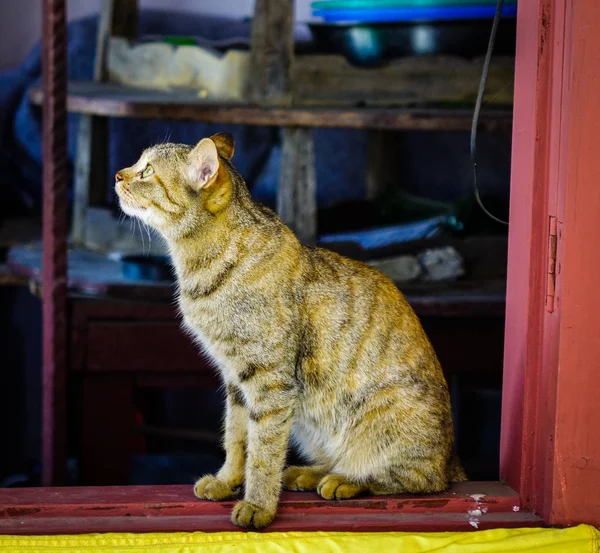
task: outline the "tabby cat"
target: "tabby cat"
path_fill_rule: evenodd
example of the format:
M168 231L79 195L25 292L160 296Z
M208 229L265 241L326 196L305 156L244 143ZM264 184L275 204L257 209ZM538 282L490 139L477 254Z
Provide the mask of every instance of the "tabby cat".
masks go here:
M363 494L426 493L446 490L450 482L467 479L453 450L453 428L448 389L441 367L415 313L390 279L368 266L322 249L304 246L273 212L253 201L243 179L230 162L235 151L232 137L222 132L195 145L161 144L146 150L135 165L117 172L115 185L123 211L160 231L168 245L178 280L178 302L186 328L218 365L226 391L225 443L226 461L217 474L204 476L193 487L196 497L216 501L237 497L244 483L244 497L233 508L232 522L240 527L263 528L275 518L281 485L290 490L315 490L325 499L347 499ZM284 468L290 438L310 464Z

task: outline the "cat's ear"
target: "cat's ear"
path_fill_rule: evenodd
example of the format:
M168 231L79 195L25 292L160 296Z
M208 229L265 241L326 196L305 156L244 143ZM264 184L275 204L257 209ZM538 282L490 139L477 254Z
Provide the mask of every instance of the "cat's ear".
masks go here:
M218 133L210 137L215 144L218 152L224 159L231 160L234 154L234 140L232 135L228 133Z
M197 144L189 154L188 161L188 176L194 189L199 190L208 187L216 180L219 168L219 156L216 145L210 138L204 138Z

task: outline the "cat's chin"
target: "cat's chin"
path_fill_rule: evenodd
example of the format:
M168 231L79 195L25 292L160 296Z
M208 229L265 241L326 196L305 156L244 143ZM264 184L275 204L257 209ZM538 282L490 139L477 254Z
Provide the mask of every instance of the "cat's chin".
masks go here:
M128 204L121 200L120 205L121 210L127 215L132 217L136 217L146 222L147 216L147 208L139 206L132 206Z

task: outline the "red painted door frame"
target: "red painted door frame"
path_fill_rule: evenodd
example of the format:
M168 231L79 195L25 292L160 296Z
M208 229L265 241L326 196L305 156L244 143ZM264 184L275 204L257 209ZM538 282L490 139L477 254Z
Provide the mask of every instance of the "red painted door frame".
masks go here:
M600 250L596 247L600 204L600 147L600 34L594 23L600 20L599 0L521 0L519 5L513 143L506 336L501 455L501 476L521 495L521 506L538 511L550 525L584 522L600 525L600 440L596 431L598 399L600 395L600 334L597 328L600 316L600 292L597 284L600 265ZM44 123L45 250L44 281L44 412L64 393L65 285L66 254L64 168L66 163L64 97L64 0L45 0L45 36L61 47L44 56L44 83L54 94L45 100ZM551 216L556 224L556 276L553 310L546 307L550 290L548 274ZM53 431L44 445L45 460L62 447L63 429L53 427L51 418L46 424ZM50 482L62 463L44 465L44 482Z
M600 436L595 427L600 420L596 406L600 393L600 370L595 366L600 360L600 289L597 284L600 255L597 245L600 171L600 34L592 23L600 18L600 2L593 0L526 0L519 3L513 137L504 381L501 450L501 476L520 493L522 505L541 514L547 523L562 525L583 522L600 525ZM550 259L556 251L555 277L549 275L554 264Z

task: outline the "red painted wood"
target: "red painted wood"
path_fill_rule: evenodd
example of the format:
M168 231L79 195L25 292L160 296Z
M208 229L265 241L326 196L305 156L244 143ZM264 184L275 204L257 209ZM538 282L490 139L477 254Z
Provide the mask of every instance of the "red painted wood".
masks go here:
M23 519L0 519L0 534L25 535L77 534L117 532L136 533L161 532L220 532L243 531L231 523L229 513L218 516L205 517L189 516L167 517L163 516L86 518L78 517ZM387 513L347 515L307 514L303 512L281 513L272 524L262 532L306 531L411 532L476 531L468 515L460 513L436 514L419 514ZM498 513L485 515L477 521L477 529L536 527L544 525L542 519L528 512Z
M193 495L191 485L174 485L170 486L125 486L46 488L14 488L0 489L0 518L16 515L11 509L22 509L31 510L31 516L106 516L107 511L116 509L137 516L153 509L174 514L219 514L223 508L231 508L232 502L215 503L196 499ZM478 503L489 508L490 512L508 512L518 505L518 494L500 482L463 482L454 484L451 489L444 493L424 496L383 496L333 502L321 499L317 494L308 492L283 492L281 500L281 508L302 509L310 508L322 512L338 513L359 512L363 513L401 511L405 513L444 512L463 512Z
M561 265L563 252L562 241L562 230L564 218L564 193L565 175L564 170L569 113L568 104L568 92L570 48L568 1L555 1L548 7L545 19L544 49L547 53L547 122L543 130L543 139L538 141L544 149L545 161L539 172L546 188L548 212L545 224L546 232L543 263L546 264L543 291L547 295L549 286L548 279L550 231L556 224L557 236L557 267ZM557 377L558 371L558 353L560 341L560 326L562 301L561 294L561 278L555 280L554 300L550 303L546 300L542 315L542 342L538 365L528 378L532 388L531 399L526 403L525 435L534 435L528 454L529 464L534 470L524 469L528 476L526 482L530 499L529 506L549 521L552 504L555 422L558 397Z
M501 475L509 485L519 490L524 505L542 512L548 472L547 462L548 452L540 439L548 434L555 402L556 342L556 313L548 314L545 308L547 279L549 216L557 214L559 184L556 176L561 137L561 124L564 51L564 0L536 0L519 3L517 25L517 49L515 87L507 291L501 446Z
M87 350L88 324L93 322L118 320L132 323L149 321L172 322L178 319L174 305L170 302L147 302L120 300L101 298L96 299L82 296L71 296L69 301L70 313L70 370L85 370L87 366Z
M43 0L42 76L45 93L43 105L43 266L42 280L44 292L42 315L43 323L42 416L42 482L46 485L62 483L66 475L65 456L66 431L64 411L66 407L66 351L67 325L66 321L67 225L67 186L66 113L66 6L64 0Z
M154 321L150 320L134 322L104 321L90 321L88 325L86 371L141 371L145 372L160 371L199 371L207 373L207 378L213 376L214 384L219 385L214 366L182 329L180 321L174 319L168 322Z
M109 531L174 531L181 530L224 531L233 529L229 517L234 502L213 503L194 499L190 486L131 486L127 487L91 487L0 490L0 533L47 533ZM507 526L539 525L540 519L519 511L518 495L506 486L496 482L468 482L455 485L446 493L429 496L412 497L404 496L376 497L336 502L322 500L314 493L289 492L282 494L279 517L269 531L288 530L411 530L474 529L468 520L474 516L480 528ZM476 509L482 510L482 514L472 513Z
M563 161L560 172L561 198L564 224L559 242L559 284L561 288L560 317L560 337L556 375L557 403L547 448L552 454L551 506L548 510L548 521L553 524L573 524L581 521L600 527L600 437L599 433L600 361L600 251L598 247L600 200L600 167L599 162L600 106L600 34L596 26L590 23L600 19L600 3L595 0L578 0L567 3L566 20L567 39L566 44L564 116L562 123L561 157Z
M538 46L539 34L538 14L542 0L531 2L521 2L518 6L513 120L512 160L509 231L503 388L500 467L501 475L514 489L522 490L523 418L525 394L525 383L524 378L529 351L534 345L532 336L537 333L535 318L529 316L540 301L540 294L536 293L543 268L540 263L531 253L533 247L542 247L542 218L538 215L534 224L531 217L536 196L532 185L535 173L536 143L536 96L539 92L537 67L539 54Z
M541 514L547 523L562 525L585 522L600 526L600 442L597 435L597 399L600 395L600 371L596 370L600 352L598 333L600 321L600 291L597 283L600 266L597 239L600 204L598 156L600 72L600 36L591 22L600 17L600 5L594 0L538 0L519 4L510 230L502 442L502 474L508 483L520 491L522 505ZM545 307L549 219L552 214L557 220L556 294L553 311Z

